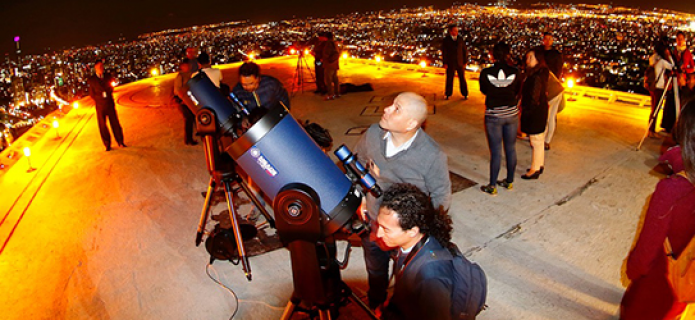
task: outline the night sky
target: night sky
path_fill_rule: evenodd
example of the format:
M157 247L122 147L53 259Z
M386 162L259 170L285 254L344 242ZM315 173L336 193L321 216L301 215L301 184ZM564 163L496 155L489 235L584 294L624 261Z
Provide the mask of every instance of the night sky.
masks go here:
M329 17L342 13L360 12L432 5L439 9L452 6L453 0L339 0L312 1L308 0L200 0L193 1L159 0L115 0L111 1L49 0L0 0L0 54L14 53L14 36L20 36L23 54L33 54L92 44L97 44L123 37L131 39L140 34L172 28L177 28L229 21L250 19L254 23L261 23L286 19L310 17ZM691 13L695 13L695 1L671 0L662 0L659 7ZM656 2L652 0L621 0L611 2L616 5L646 8L652 8ZM578 3L575 1L555 0L560 3ZM537 0L521 0L522 3L535 3ZM607 3L598 1L589 1L584 3Z

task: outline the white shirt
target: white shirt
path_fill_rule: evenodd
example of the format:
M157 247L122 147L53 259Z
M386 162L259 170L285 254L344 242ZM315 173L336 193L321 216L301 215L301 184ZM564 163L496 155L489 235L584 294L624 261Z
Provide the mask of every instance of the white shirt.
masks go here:
M389 133L388 131L384 137L385 140L387 140L385 154L386 158L389 158L410 147L417 135L421 129L418 129L414 135L407 141L397 148L393 143L391 135L390 131Z
M221 87L220 86L220 83L222 79L222 75L221 70L214 68L205 68L200 70L200 71L204 72L217 88ZM198 72L195 72L192 76L196 76Z

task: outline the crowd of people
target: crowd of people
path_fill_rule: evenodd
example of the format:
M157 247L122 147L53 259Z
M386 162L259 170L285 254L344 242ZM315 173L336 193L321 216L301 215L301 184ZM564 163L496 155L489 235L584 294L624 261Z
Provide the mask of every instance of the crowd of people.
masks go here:
M370 126L355 145L355 152L386 192L380 199L369 193L360 211L363 219L371 224L373 231L362 234L361 239L368 279L368 304L382 319L449 319L453 285L452 253L445 249L450 247L452 227L448 212L452 195L446 154L422 128L427 118L427 102L421 95L404 91L385 110L379 122ZM695 66L690 50L685 46L685 34L678 32L676 46L672 49L663 41L657 41L650 63L656 76L644 82L653 81L651 129L653 134L657 111L663 106L662 128L679 144L677 154L670 163L674 174L660 182L651 200L640 236L629 256L627 273L632 281L622 302L621 319L669 319L683 311L685 304L674 297L665 276L667 254L661 247L667 237L673 247L673 255L678 256L695 235L695 103L692 98ZM561 79L563 75L563 54L553 46L555 36L547 31L542 36L541 45L527 51L521 64L512 56L510 44L501 41L488 48L492 65L480 73L480 90L485 96L485 131L490 153L489 183L480 188L485 194L496 195L498 186L513 189L517 159L515 147L517 139L528 139L532 150L531 165L521 179L538 180L545 170L545 152L549 150L557 122L557 114L564 108L565 100ZM232 88L225 88L220 70L211 67L209 55L192 46L181 59L174 87L174 94L184 118L184 141L188 146L197 144L193 136L195 104L187 94L187 80L201 73L251 115L279 104L290 108L289 94L278 79L262 74L259 66L251 61L240 65L238 83ZM90 78L90 95L96 101L100 130L106 150L110 150L110 136L105 126L108 119L118 145L124 148L123 135L115 110L109 78L104 76L103 62L95 65L95 75ZM317 78L317 92L332 100L339 97L338 62L340 52L331 33L321 33L314 44ZM442 56L446 69L445 95L448 100L453 94L454 75L458 74L460 93L465 101L469 95L464 72L468 59L466 47L456 25L450 25L442 44ZM393 296L388 300L390 270L397 275ZM503 149L506 160L506 177L498 181ZM419 259L418 268L408 266Z

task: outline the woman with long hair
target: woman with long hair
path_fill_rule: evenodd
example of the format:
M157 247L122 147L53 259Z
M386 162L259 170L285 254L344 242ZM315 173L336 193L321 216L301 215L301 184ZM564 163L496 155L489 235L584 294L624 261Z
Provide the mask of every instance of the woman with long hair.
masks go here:
M667 278L667 256L663 245L667 238L675 256L679 256L695 235L695 102L690 102L685 106L676 126L675 137L680 144L684 170L659 181L649 203L642 228L635 246L628 256L626 273L631 282L624 295L621 304L621 320L641 319L650 320L664 319L672 320L682 312L687 304L676 301Z
M521 109L520 123L522 132L528 135L533 150L531 166L527 173L521 176L522 179L538 179L544 170L544 134L547 123L548 115L548 109L547 86L549 75L549 70L545 62L544 53L541 48L534 48L526 54L526 76L522 86Z

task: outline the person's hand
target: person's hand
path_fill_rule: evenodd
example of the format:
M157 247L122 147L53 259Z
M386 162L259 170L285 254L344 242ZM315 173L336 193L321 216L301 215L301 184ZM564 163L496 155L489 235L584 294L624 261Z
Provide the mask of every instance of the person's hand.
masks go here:
M373 177L377 179L380 178L380 171L379 167L375 164L373 160L370 159L367 164L368 166L369 171L372 175Z

